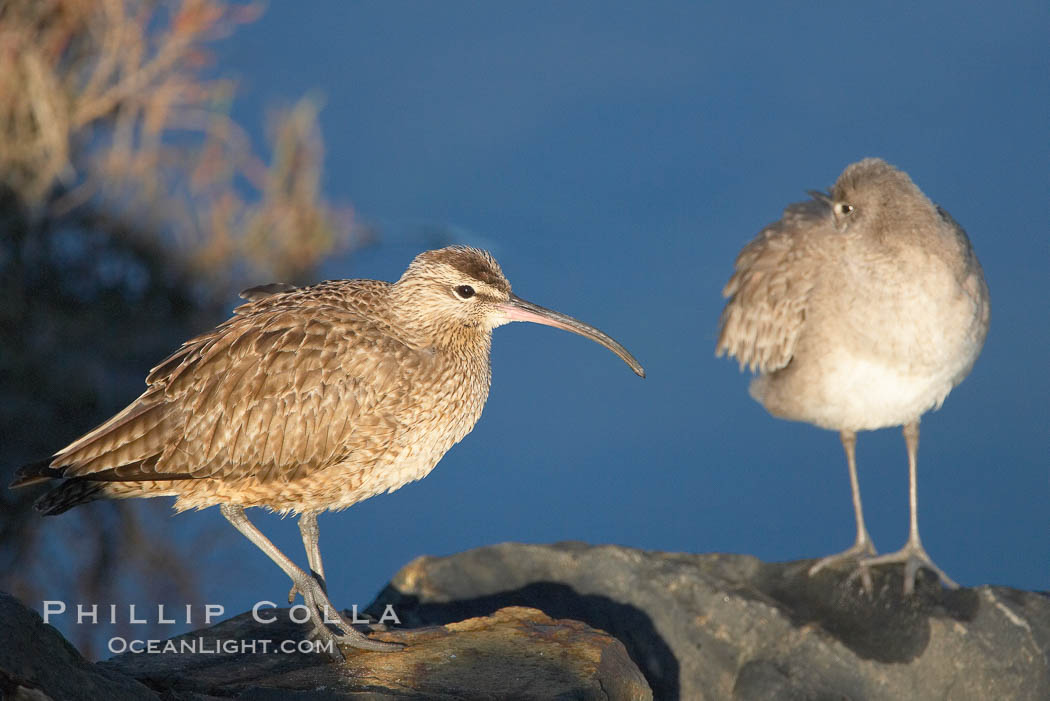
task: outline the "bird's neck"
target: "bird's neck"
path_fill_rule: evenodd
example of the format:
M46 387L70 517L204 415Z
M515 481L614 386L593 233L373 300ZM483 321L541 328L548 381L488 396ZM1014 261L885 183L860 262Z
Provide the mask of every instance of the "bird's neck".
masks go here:
M432 329L429 335L431 347L439 351L447 353L467 361L476 362L480 360L487 364L490 353L491 345L492 331L484 328L459 325L438 329Z

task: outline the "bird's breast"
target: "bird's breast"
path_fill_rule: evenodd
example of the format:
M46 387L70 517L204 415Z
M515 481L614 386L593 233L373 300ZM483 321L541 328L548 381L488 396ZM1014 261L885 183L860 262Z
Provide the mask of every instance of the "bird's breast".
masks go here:
M853 256L841 266L840 274L829 276L814 295L813 302L807 311L806 336L812 335L813 348L841 347L865 363L902 368L909 375L939 375L956 365L968 367L979 348L975 334L983 312L973 295L969 294L953 270L936 256L914 249L888 259L875 256Z
M474 362L438 356L429 371L414 373L407 377L390 409L396 421L395 435L390 436L387 446L362 470L355 464L352 454L344 468L355 475L365 472L365 476L346 498L352 503L377 494L394 490L408 483L426 477L450 448L469 434L481 416L490 386L490 371L487 357Z

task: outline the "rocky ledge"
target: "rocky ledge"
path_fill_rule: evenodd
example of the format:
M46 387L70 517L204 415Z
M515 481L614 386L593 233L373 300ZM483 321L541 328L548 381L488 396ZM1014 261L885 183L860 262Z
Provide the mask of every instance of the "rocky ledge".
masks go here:
M840 570L808 577L809 561L768 564L747 556L662 553L576 543L545 545L502 544L441 558L419 558L400 571L369 609L376 618L391 604L403 626L370 634L407 645L397 653L348 652L345 662L314 653L271 654L216 650L218 640L303 639L304 628L279 615L277 622L262 626L248 613L172 640L202 642L209 653L128 654L100 663L89 663L35 613L7 595L0 596L0 697L19 699L165 699L170 701L216 699L754 699L1050 699L1050 597L993 586L949 591L921 575L915 596L903 597L899 567L876 570L870 595Z
M195 701L218 699L273 700L290 698L332 701L343 699L378 701L388 699L585 699L590 700L653 699L647 683L618 640L575 620L554 620L534 608L509 607L449 624L372 632L371 637L405 644L402 651L382 653L345 649L345 661L322 652L281 652L261 647L275 641L304 641L305 626L291 622L286 610L267 609L274 622L262 625L248 612L214 626L171 639L171 645L160 644L155 654L129 653L95 664L88 663L50 626L10 596L0 594L0 636L6 644L0 647L0 697L38 701L85 699ZM245 652L242 640L255 649Z
M807 571L814 561L766 563L750 556L651 552L613 546L561 543L552 545L501 544L442 558L421 557L402 569L373 605L374 611L393 603L404 625L429 625L480 615L507 605L536 607L554 618L570 618L610 633L621 640L646 677L657 699L975 699L1050 700L1050 596L993 586L945 590L928 571L920 573L914 596L904 597L901 568L876 568L871 595L843 571L826 570L812 578Z

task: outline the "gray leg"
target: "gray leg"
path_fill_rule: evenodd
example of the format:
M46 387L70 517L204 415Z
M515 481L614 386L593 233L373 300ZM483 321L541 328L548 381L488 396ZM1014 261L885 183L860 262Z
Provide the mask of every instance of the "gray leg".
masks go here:
M224 503L219 508L224 517L240 532L268 556L292 579L295 589L302 593L314 625L314 633L326 640L335 643L335 650L339 650L338 644L342 643L355 648L377 651L389 651L401 649L401 645L372 640L352 627L351 623L345 620L330 601L318 581L298 567L288 558L260 531L255 527L245 515L243 507ZM332 633L325 624L325 617L334 622L343 634L339 636Z
M314 576L318 581L323 590L327 592L323 565L319 548L319 529L317 521L317 513L303 513L298 522L309 564Z
M881 556L863 560L861 564L865 567L894 563L904 563L904 593L909 596L914 590L915 577L920 567L925 567L935 572L943 584L949 588L955 589L959 586L934 564L921 543L917 520L917 455L919 436L919 425L917 420L904 426L903 433L905 438L909 462L909 480L910 526L908 541L903 548L896 552Z
M298 522L304 546L312 573L324 592L327 593L327 589L321 556L318 544L319 538L319 528L317 522L317 513L303 513ZM289 604L293 603L295 596L299 590L293 583L288 595Z
M812 576L816 574L823 568L845 561L856 561L863 557L875 555L875 548L866 528L863 515L860 491L855 458L856 432L850 431L841 431L840 436L847 458L851 485L857 532L855 543L845 551L825 557L812 566L808 573ZM870 574L865 568L861 568L858 572L866 589L871 592L872 584Z

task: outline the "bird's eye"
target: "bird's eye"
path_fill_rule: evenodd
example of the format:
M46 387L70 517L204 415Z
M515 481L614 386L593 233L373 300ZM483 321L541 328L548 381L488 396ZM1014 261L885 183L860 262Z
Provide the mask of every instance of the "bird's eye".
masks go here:
M456 295L462 299L467 299L475 295L475 291L473 287L469 285L461 285L454 288Z
M854 208L851 204L841 203L836 207L841 215L850 215L854 210Z

